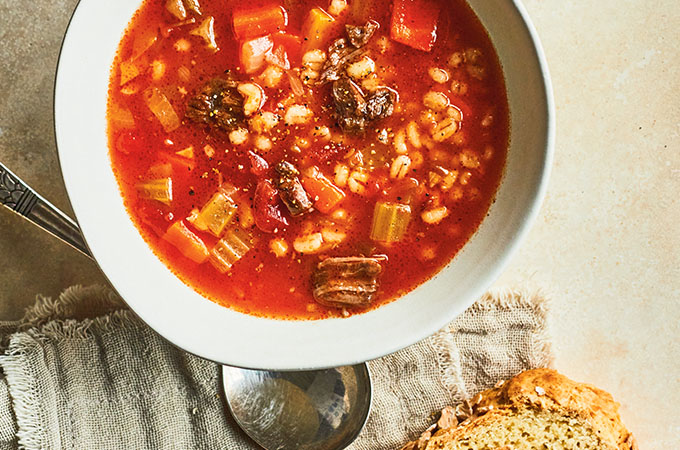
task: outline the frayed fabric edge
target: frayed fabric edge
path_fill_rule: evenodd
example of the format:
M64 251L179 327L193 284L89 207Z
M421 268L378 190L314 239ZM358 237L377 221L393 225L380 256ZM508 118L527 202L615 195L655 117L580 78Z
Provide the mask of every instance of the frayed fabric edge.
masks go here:
M44 409L40 403L38 392L38 388L35 384L36 380L23 352L27 346L35 346L36 342L29 336L25 334L18 334L12 340L10 347L5 355L0 356L0 366L7 380L15 415L17 422L17 435L19 448L27 450L40 450L45 448L45 432L42 419L39 415Z
M537 359L531 362L531 367L554 367L554 357L550 338L548 318L549 301L541 289L518 288L493 288L487 292L462 314L466 314L504 309L526 308L537 314L542 321L540 326L535 329L534 338ZM470 393L466 390L461 371L460 357L458 350L452 342L452 332L450 324L433 336L433 342L437 350L436 356L442 382L452 397L453 401L459 400L453 397L460 397L461 401L470 398Z
M38 296L34 305L26 310L24 316L19 323L19 329L24 329L40 327L50 321L62 319L85 319L103 315L127 307L117 294L107 287L96 285L85 287L77 285L67 289L57 298Z
M92 336L110 332L124 328L137 328L142 324L141 320L129 310L118 310L109 313L103 316L92 319L76 320L77 319L57 320L53 320L36 329L31 329L24 332L35 339L86 339ZM92 329L96 329L96 333L91 332Z
M515 288L496 288L490 290L485 294L467 310L472 312L479 311L488 311L494 309L509 309L521 307L529 308L540 314L542 318L546 318L548 310L548 306L549 302L541 289Z

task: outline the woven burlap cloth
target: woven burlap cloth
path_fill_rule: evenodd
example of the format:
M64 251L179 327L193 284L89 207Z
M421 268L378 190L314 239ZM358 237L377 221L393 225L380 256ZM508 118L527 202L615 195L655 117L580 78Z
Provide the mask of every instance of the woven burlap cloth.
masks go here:
M227 411L221 394L219 366L181 351L161 338L131 313L113 293L101 287L73 287L56 299L40 298L20 322L0 323L2 343L0 391L0 449L62 450L139 449L255 449L259 447L242 434ZM546 308L541 296L508 290L488 294L437 334L411 347L370 363L374 386L374 404L367 425L350 449L395 449L416 436L431 423L436 412L525 369L550 365L551 357L546 332Z

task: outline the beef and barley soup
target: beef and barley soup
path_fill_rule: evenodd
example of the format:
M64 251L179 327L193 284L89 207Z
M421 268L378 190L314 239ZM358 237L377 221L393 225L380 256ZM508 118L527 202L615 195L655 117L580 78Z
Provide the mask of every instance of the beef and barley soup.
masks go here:
M450 262L479 226L493 201L502 176L508 145L508 107L502 71L487 33L464 0L253 0L145 0L132 20L120 44L111 74L108 105L108 124L111 160L130 216L153 251L185 283L219 304L250 314L273 318L312 319L349 315L385 304L422 284Z

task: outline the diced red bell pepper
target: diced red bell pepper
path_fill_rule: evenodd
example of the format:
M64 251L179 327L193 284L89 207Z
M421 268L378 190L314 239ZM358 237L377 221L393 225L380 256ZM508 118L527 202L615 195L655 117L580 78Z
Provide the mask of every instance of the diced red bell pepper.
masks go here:
M288 220L284 217L280 207L280 198L277 190L269 180L261 180L257 185L253 200L255 224L262 232L271 233L277 229L288 225Z
M288 16L286 10L282 6L276 5L271 5L260 8L235 11L233 14L233 24L234 32L238 40L242 41L278 32L284 30L288 22Z
M250 172L257 176L261 176L265 174L269 168L267 161L259 155L251 151L248 152L251 165Z
M247 41L242 43L240 51L240 61L244 72L249 74L254 73L263 68L267 54L272 50L274 44L270 36L264 36L262 37Z
M393 6L391 24L391 38L396 41L417 49L429 52L432 48L436 40L437 25L439 13L439 6L432 0L393 0Z

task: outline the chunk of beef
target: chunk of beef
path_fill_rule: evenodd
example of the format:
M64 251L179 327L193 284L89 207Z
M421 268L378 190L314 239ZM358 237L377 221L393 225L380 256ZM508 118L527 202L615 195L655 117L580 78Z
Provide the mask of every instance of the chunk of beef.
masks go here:
M290 163L286 161L281 161L275 168L279 178L276 181L280 196L292 216L297 216L303 214L312 208L312 204L306 192L299 179L299 171Z
M349 78L343 77L333 83L332 90L333 99L338 118L338 125L346 132L352 134L360 134L365 130L366 122L365 111L366 113L366 101L360 88Z
M186 117L195 122L206 124L213 128L220 129L224 131L230 131L242 125L245 121L243 106L243 99L241 95L237 90L238 82L228 79L216 78L211 80L202 88L200 92L190 99L187 105L186 112Z
M376 258L354 257L332 257L319 263L316 271L313 275L314 299L325 306L338 307L369 306L378 289L379 283L378 279L382 269L380 262Z
M346 32L348 36L350 42L354 47L358 48L362 47L366 45L375 32L379 27L379 23L373 20L370 20L363 26L346 25Z
M360 88L349 78L343 77L333 83L332 94L337 115L338 125L347 133L356 135L364 132L367 125L373 121L388 117L394 112L394 104L399 100L396 91L388 88L379 88L370 97L366 98Z
M339 80L344 72L347 65L363 53L363 50L350 46L345 38L339 38L329 47L327 62L326 60L319 79L319 84L323 84L327 82Z
M389 88L383 87L376 90L366 101L366 118L371 121L389 117L393 112L395 103L397 102L398 98L397 92Z
M338 80L342 75L347 65L365 52L361 48L366 45L379 26L379 24L372 20L367 22L365 26L360 26L346 25L346 32L349 39L343 38L337 39L329 47L327 60L323 67L319 81L320 84Z

